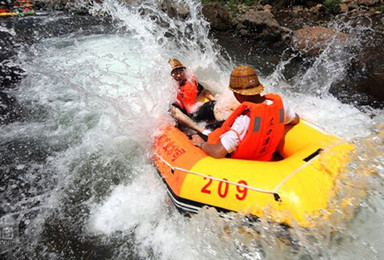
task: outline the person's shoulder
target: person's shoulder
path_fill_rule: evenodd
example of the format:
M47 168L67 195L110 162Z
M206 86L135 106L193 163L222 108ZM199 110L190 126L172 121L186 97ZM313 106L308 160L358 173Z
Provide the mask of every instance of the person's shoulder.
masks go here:
M274 100L279 99L283 100L281 99L283 99L281 95L274 93L268 93L262 96L266 99Z

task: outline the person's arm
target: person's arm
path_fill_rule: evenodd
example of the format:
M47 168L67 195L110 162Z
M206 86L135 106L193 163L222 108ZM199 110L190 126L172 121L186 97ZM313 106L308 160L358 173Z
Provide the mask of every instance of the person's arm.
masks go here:
M192 136L192 140L193 144L200 148L210 156L216 158L221 158L225 157L229 153L231 153L236 150L241 140L240 138L244 138L244 136L249 126L250 122L250 117L243 115L239 115L241 116L237 117L230 130L223 134L220 138L220 142L217 144L209 144L203 141L201 137L196 135Z
M285 117L285 124L290 125L295 125L299 123L300 122L300 118L299 116L292 107L288 103L283 100L283 104Z
M170 111L172 116L180 123L185 126L190 128L198 132L203 133L203 132L205 129L196 124L191 118L186 115L179 109L175 107L172 107Z
M194 145L200 148L208 155L214 158L221 158L225 157L227 153L228 153L220 141L218 144L209 144L203 140L200 136L196 135L193 135L192 137L192 141Z

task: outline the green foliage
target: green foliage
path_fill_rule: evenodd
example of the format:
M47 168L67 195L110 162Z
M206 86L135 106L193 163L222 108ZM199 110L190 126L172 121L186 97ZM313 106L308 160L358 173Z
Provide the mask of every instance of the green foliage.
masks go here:
M326 12L332 14L336 14L340 13L340 8L339 3L340 5L340 0L324 0L324 2L323 4Z
M297 5L303 5L308 1L304 0L264 0L262 1L258 1L262 4L269 4L273 6L281 7L285 7Z
M225 4L224 8L233 15L234 14L238 13L238 4L239 6L238 0L230 0Z

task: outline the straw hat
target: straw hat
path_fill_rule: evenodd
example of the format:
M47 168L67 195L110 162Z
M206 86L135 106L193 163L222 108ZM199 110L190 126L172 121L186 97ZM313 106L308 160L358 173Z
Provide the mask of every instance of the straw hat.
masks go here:
M171 72L171 74L173 70L180 68L186 69L186 67L178 60L174 58L172 58L167 62L170 64L172 68Z
M252 67L248 66L239 66L235 68L234 68L230 76L230 78L229 89L236 93L238 93L242 95L256 95L261 93L264 91L265 87L260 83L255 71Z

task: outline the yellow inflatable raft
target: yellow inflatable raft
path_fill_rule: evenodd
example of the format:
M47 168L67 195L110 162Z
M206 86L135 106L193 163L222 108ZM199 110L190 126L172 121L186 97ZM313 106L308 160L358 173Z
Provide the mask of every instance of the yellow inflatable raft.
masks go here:
M244 213L259 217L266 217L275 222L292 226L296 224L303 227L310 227L315 225L318 218L328 218L333 211L331 199L336 193L335 180L342 170L349 163L349 154L355 147L351 144L346 142L335 136L326 133L308 122L303 120L298 124L292 127L287 125L283 139L278 149L282 159L268 162L243 160L226 158L216 159L208 156L200 149L194 146L189 138L174 126L169 127L156 140L154 148L155 153L154 160L156 166L168 189L170 197L178 209L185 212L196 213L202 206L209 206L225 212L231 211ZM328 214L324 214L323 209L327 209Z
M36 14L34 10L28 10L30 11L20 12L12 12L0 13L0 17L4 17L17 16L25 16L34 15Z
M6 12L4 13L0 13L0 17L17 16L16 15L18 14L14 12Z

